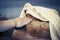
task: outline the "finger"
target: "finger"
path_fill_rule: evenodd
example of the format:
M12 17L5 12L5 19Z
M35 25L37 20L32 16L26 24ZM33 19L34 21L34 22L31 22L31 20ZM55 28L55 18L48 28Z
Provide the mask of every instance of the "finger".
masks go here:
M26 25L32 21L32 19L28 18L26 18L23 24L24 25Z

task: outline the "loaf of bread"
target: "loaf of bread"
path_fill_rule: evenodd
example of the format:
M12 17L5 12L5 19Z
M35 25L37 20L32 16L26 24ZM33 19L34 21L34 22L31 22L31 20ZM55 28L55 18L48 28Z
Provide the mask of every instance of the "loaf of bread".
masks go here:
M32 21L28 24L26 25L27 29L27 32L31 35L37 37L50 37L49 24L49 22L47 21L43 21L35 18L30 15L28 15L26 16L32 18Z

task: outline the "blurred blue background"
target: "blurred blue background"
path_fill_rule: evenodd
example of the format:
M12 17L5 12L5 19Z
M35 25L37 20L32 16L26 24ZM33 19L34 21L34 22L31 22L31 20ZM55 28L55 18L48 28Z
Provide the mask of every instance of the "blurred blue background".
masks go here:
M42 6L55 9L60 13L60 0L0 0L0 14L2 17L6 17L10 19L13 18L15 18L19 16L24 5L24 4L28 2L32 4L32 5L41 6Z

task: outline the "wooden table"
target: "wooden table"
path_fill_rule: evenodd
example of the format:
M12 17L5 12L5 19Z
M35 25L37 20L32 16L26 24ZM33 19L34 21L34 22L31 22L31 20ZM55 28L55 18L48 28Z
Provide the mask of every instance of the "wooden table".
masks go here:
M22 29L23 30L17 30L15 29L12 35L13 38L17 40L52 40L48 38L47 39L45 38L41 38L35 37L27 33L26 30Z

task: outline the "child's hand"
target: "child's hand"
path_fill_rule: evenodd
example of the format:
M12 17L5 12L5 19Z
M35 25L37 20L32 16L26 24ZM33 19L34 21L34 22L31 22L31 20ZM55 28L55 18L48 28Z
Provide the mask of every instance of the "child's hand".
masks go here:
M18 18L15 19L16 27L22 27L27 24L31 22L32 20L32 19L27 17L21 18L22 17Z

